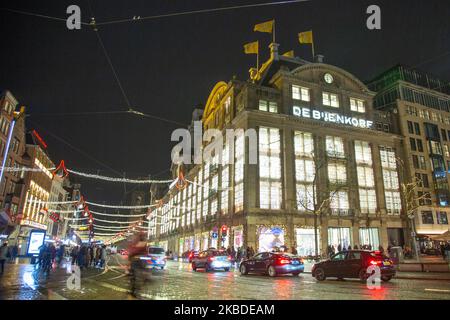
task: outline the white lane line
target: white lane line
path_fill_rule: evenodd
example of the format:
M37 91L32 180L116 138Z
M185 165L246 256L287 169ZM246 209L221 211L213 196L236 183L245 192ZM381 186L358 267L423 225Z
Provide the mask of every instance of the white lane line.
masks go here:
M439 292L445 292L450 293L450 290L446 289L437 289L427 288L423 290L426 290L424 291Z

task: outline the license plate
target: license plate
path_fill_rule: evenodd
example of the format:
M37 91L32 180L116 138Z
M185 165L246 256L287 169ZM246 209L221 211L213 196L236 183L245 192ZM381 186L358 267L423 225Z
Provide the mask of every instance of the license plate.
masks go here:
M299 262L297 261L292 261L292 264L299 264Z
M386 261L382 263L384 264L382 265L386 266L391 265L391 263L387 261Z

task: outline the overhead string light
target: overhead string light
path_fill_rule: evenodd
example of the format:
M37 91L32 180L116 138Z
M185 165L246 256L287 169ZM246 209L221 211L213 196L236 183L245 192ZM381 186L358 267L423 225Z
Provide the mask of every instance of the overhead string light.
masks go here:
M91 202L85 201L87 204L100 207L110 208L123 209L143 209L148 208L155 207L158 205L156 204L145 205L131 206L126 206L112 205L108 205Z
M115 214L103 213L91 210L90 211L90 212L96 215L108 216L117 217L142 217L147 215L145 214L138 214L134 215L130 214Z
M119 183L150 184L167 184L172 183L176 180L172 179L159 180L157 179L136 179L118 178L106 176L95 174L86 173L78 171L71 169L67 169L63 159L60 163L58 167L46 168L40 168L18 167L3 167L3 170L7 172L40 172L46 170L52 171L53 176L57 176L61 178L67 177L69 173L87 178Z

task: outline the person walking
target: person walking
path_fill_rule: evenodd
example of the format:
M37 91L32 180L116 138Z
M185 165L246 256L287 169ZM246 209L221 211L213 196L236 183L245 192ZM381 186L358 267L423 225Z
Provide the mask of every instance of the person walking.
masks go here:
M296 248L295 247L294 245L291 250L292 254L294 255L298 255L298 252Z
M93 266L95 254L94 253L94 247L92 244L89 248L89 266Z
M76 246L74 246L71 251L72 263L70 264L74 265L76 262L76 261L78 254L78 247Z
M339 244L337 250L339 252L343 251L342 250L342 246L343 245Z
M8 247L6 241L5 244L4 242L0 248L0 265L1 271L0 269L0 274L1 276L4 272L4 265L7 258L8 251Z
M100 246L98 246L95 251L95 264L97 267L100 263L101 257L101 250Z
M11 250L10 259L10 263L14 263L18 254L18 247L16 244L12 246Z
M106 247L104 244L101 249L100 266L103 269L104 268L107 254Z
M77 259L77 263L80 269L83 269L85 261L86 252L86 248L83 244L78 251Z

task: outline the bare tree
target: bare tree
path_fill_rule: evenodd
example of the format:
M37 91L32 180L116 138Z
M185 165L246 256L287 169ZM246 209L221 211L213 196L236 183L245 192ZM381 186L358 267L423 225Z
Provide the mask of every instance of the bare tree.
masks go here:
M418 208L422 205L422 201L429 198L429 193L424 192L422 195L418 196L418 188L423 187L423 180L416 177L415 175L411 182L407 177L407 169L402 158L396 157L397 166L400 167L398 171L400 175L400 194L403 202L405 206L404 211L407 217L409 222L409 226L411 233L411 240L415 255L417 259L420 259L420 255L418 251L416 240L416 232L414 219Z
M323 157L319 158L313 151L302 160L309 160L314 162L314 173L312 173L312 180L296 181L296 186L299 184L305 185L304 194L296 188L297 197L296 198L297 208L313 215L314 219L314 231L315 257L319 256L318 229L318 220L321 219L323 214L328 212L333 199L340 190L344 187L345 183L339 182L330 182L328 190L318 195L319 173L324 167L328 165L328 157Z

